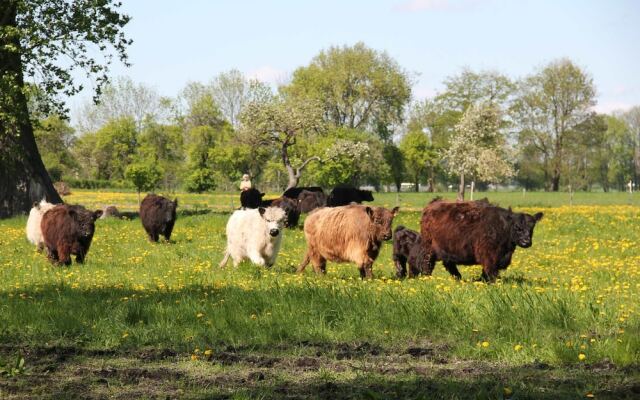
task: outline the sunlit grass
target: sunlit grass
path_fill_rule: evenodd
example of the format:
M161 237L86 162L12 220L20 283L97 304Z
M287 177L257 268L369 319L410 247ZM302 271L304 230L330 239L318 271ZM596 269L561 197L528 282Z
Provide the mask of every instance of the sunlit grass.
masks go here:
M390 244L386 244L374 267L374 281L361 281L354 265L329 264L327 277L293 273L306 247L301 230L287 230L275 268L269 270L244 263L237 270L217 268L225 245L224 228L229 213L217 212L179 217L171 243L149 244L139 220L99 220L86 265L53 266L27 242L24 236L25 217L0 221L0 334L1 343L23 346L71 345L92 348L138 349L148 346L174 349L201 359L225 346L250 346L267 348L278 344L372 342L391 350L414 342L427 341L446 345L451 356L519 365L536 361L561 365L579 365L609 360L619 365L637 364L640 354L638 306L640 282L640 207L624 205L520 208L526 212L544 211L545 217L536 228L533 248L517 250L512 264L495 285L476 282L480 267L462 267L463 282L455 282L439 264L433 276L403 281L395 279ZM402 212L395 222L418 230L419 212ZM85 191L74 201L97 195ZM94 205L107 198L93 198ZM121 194L107 194L117 200ZM207 199L208 208L217 209Z

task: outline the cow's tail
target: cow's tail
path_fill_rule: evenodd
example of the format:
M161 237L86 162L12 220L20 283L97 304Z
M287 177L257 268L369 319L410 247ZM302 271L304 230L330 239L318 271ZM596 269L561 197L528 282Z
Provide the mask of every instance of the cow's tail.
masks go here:
M226 265L230 256L230 253L227 251L225 251L225 254L223 260L220 262L219 267L222 268Z

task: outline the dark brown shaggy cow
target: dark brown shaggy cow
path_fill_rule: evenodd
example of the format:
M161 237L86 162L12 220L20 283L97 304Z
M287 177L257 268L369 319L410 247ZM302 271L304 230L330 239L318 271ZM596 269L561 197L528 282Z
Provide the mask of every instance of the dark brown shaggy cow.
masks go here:
M79 205L58 205L45 213L42 218L41 226L45 246L47 250L48 258L55 263L69 265L71 264L71 254L76 255L76 263L83 263L86 256L89 250L95 229L95 222L102 214L102 210L90 211Z
M431 275L436 261L442 261L446 269L459 280L461 277L456 265L472 265L479 264L483 266L482 279L491 281L495 280L500 270L505 269L510 265L512 256L517 246L527 248L532 245L533 230L537 222L543 217L543 212L533 215L518 213L492 205L485 201L475 201L453 203L435 200L424 208L421 221L421 236L427 259L426 274Z
M278 207L284 210L286 215L285 226L288 228L292 228L297 226L299 221L300 213L298 206L297 201L283 196L275 199L266 200L262 200L260 207Z
M314 210L314 209L326 206L327 200L327 195L323 192L313 192L305 190L299 193L298 200L298 208L301 213L308 213Z
M304 231L307 243L307 249L304 259L299 267L297 272L303 272L308 262L312 263L316 273L326 273L326 261L343 262L354 262L358 266L361 278L373 278L372 265L379 253L383 241L391 239L392 235L391 227L393 219L398 214L398 207L391 210L380 207L371 207L359 205L350 205L341 207L331 208L327 207L314 210L306 219L304 225Z
M262 203L262 198L265 193L262 193L258 190L254 188L249 189L245 190L240 193L240 199L241 207L245 209L249 208L250 209L254 209L260 207Z
M337 187L333 189L328 197L327 202L327 206L334 207L348 205L354 202L359 204L365 201L369 202L374 200L374 198L371 191L367 190L362 190L352 187L346 187Z
M396 269L396 274L398 278L403 278L407 275L407 271L409 277L414 277L422 273L426 264L425 255L420 234L417 232L400 225L395 228L393 235L393 253L392 257L394 261ZM409 271L406 267L407 261L409 265Z
M157 243L161 234L169 241L177 216L176 211L178 204L177 198L172 201L164 197L153 194L148 194L141 203L140 208L140 218L143 226L148 235L150 241Z

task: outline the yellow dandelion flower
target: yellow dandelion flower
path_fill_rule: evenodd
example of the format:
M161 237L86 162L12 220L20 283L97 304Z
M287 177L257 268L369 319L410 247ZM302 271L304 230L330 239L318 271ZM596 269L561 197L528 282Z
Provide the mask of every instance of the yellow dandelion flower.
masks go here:
M213 354L213 350L209 349L207 349L206 351L205 349L204 355L208 357L209 357Z
M514 346L514 350L517 351L518 351L522 350L523 346L519 344L518 344Z
M584 361L586 359L586 355L582 353L581 352L578 356L578 358L580 361Z
M195 316L198 318L201 318L205 315L203 313L199 313Z
M481 343L482 347L486 348L489 347L490 343L488 341L484 341Z

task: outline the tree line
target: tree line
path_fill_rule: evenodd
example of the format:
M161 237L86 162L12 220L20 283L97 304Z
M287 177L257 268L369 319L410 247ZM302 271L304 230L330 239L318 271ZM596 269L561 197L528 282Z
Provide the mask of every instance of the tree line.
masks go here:
M122 77L105 88L99 104L87 103L79 113L76 131L57 115L41 118L35 133L46 167L54 179L77 179L128 182L141 189L184 189L195 192L232 189L246 172L259 184L275 191L300 184L330 187L340 184L390 186L399 191L402 182L412 182L416 191L421 183L431 190L447 190L449 183L456 182L461 195L470 181L479 187L499 184L520 186L532 190L625 190L629 181L637 184L640 170L640 107L606 116L594 112L596 89L588 73L568 59L556 60L517 81L495 71L463 70L443 81L444 90L432 98L412 102L412 76L387 55L359 43L353 46L332 47L322 51L307 65L294 70L290 82L273 91L269 86L233 70L216 75L209 83L191 82L174 98L164 98L151 88Z

